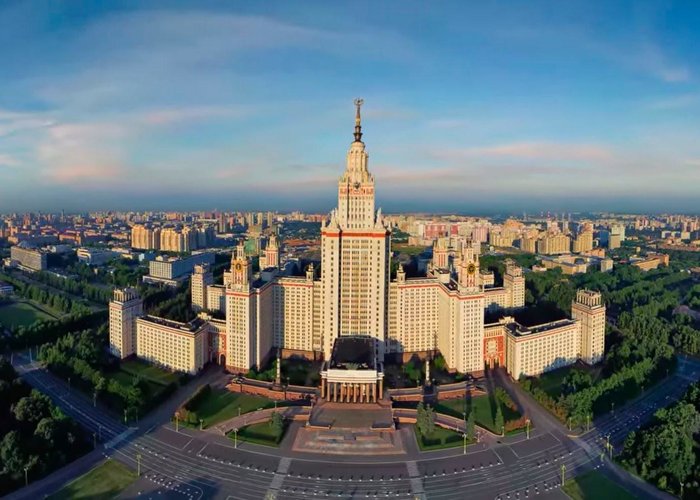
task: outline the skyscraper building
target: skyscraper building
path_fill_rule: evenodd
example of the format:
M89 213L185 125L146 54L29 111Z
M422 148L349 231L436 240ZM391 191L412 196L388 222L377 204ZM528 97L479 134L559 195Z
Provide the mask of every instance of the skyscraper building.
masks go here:
M347 155L345 171L338 183L338 208L331 212L329 220L321 228L323 316L322 321L324 335L323 352L329 358L336 338L341 335L367 335L379 340L379 356L383 357L386 334L387 308L387 296L390 268L389 263L390 231L382 219L381 211L375 212L374 178L368 170L368 157L362 137L360 109L363 101L357 98L354 138Z
M507 315L496 323L485 324L485 311L507 313L525 306L525 277L514 261L507 261L502 286L484 287L479 266L480 238L452 233L436 241L433 259L422 276L409 278L399 265L395 279L390 279L391 228L375 205L375 181L368 167L369 156L362 140L361 100L355 100L355 127L344 170L337 184L338 205L321 225L321 254L320 279L311 265L302 276L286 275L280 271L254 273L250 255L260 255L258 246L248 253L242 241L236 247L229 270L224 273L224 285L214 285L206 268L196 268L192 281L192 306L226 316L225 322L201 317L201 321L179 326L170 321L147 317L140 319L136 333L147 335L150 343L137 350L170 367L197 371L203 362L215 361L238 373L264 366L279 348L285 356L296 355L326 361L321 372L321 394L335 399L369 401L382 396L384 359L404 359L441 352L449 369L464 373L483 371L484 366L505 365L513 377L536 373L574 362L578 356L595 363L602 356L604 336L600 334L600 319L606 312L591 292L576 297L574 319L530 327L520 325ZM110 309L110 339L114 338L113 353L133 353L124 323L127 310L138 311L132 298L116 294ZM184 365L152 344L164 341L179 328L189 335L185 343L171 344L189 360ZM372 369L359 374L352 366L358 363L338 361L354 346L363 348L364 362ZM276 237L271 235L260 265L279 267L279 247ZM551 235L551 252L568 251L569 237L564 235ZM247 215L248 223L255 221L252 213Z

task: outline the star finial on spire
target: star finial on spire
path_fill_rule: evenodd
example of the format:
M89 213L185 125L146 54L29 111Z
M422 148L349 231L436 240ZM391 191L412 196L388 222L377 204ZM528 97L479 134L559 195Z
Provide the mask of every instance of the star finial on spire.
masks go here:
M364 102L363 98L357 98L353 101L356 107L355 128L354 137L356 142L361 142L362 133L361 130L361 118L360 109Z

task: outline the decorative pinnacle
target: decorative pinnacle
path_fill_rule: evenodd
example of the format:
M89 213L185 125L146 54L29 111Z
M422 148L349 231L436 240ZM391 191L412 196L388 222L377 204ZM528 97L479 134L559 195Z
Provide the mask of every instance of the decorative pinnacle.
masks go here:
M356 142L361 142L362 133L361 130L361 118L360 109L364 102L363 98L357 98L353 101L356 107L355 128L354 137Z

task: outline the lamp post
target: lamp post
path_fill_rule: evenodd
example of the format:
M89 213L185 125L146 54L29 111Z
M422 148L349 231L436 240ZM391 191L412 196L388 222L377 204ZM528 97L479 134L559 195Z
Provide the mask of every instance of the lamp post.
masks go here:
M614 413L614 409L615 403L613 402L611 402L611 413L615 414Z
M502 425L502 432L501 437L504 437L505 434L504 425Z
M463 433L463 454L466 455L467 441L467 434L465 433Z
M529 418L527 419L526 420L526 437L529 441L530 435L530 424L531 422Z
M137 460L137 477L140 477L141 467L141 454L137 454L136 456Z
M25 476L25 487L28 486L28 474L29 466L25 466L24 468Z
M586 415L587 423L587 431L591 430L590 429L590 416L591 418L590 414L588 414Z
M200 431L204 430L203 429L203 419L201 419L199 420L200 426Z
M570 432L571 430L571 420L572 420L570 416L568 418L568 428Z
M126 426L127 422L127 410L125 407L124 412L124 423Z
M561 484L563 488L565 481L566 466L563 463L561 466Z
M237 448L237 438L238 428L234 428L233 430L234 434L234 448Z
M173 415L175 416L176 426L176 432L179 432L179 415L177 412Z
M94 391L93 396L93 407L96 407L97 393L97 391Z
M239 405L238 410L238 417L242 416L241 415L241 408Z

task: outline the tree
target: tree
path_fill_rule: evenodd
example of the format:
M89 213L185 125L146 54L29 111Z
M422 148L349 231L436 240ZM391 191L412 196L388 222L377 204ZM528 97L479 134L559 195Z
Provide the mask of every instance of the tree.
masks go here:
M274 433L277 437L279 439L282 435L284 431L284 420L281 414L277 412L273 412L271 416L270 422L270 426L272 427Z
M502 432L505 424L501 406L498 402L497 406L494 422L497 432Z
M30 396L22 398L13 408L13 412L18 422L25 422L29 424L36 424L43 418L51 416L52 405L49 398L33 389Z
M21 436L18 431L13 430L6 434L0 443L0 458L2 463L7 471L13 474L21 472L26 462L27 458L25 454Z
M473 440L475 436L475 419L474 410L470 411L467 418L466 427L466 432L468 439Z
M417 407L417 422L416 424L421 435L426 436L432 435L435 430L435 414L433 408L429 406L425 407L421 401Z

